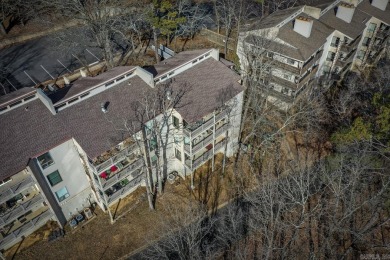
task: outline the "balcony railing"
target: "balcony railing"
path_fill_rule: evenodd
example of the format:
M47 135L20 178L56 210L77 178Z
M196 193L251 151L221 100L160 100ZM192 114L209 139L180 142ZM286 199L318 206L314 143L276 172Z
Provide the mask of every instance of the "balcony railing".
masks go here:
M390 29L386 29L388 30L378 30L376 36L377 37L383 39L384 39L390 35Z
M216 130L215 136L216 138L223 133L226 132L227 128L228 130L228 124L225 124L223 125L217 129Z
M283 79L276 76L271 76L270 81L280 85L283 86L285 86L291 89L295 89L297 88L297 84L295 84L295 83L288 80Z
M10 223L16 218L24 214L37 205L38 205L44 202L44 197L40 194L37 195L26 202L16 207L9 212L0 217L0 226L2 226L6 225Z
M349 52L347 56L341 60L340 59L336 61L336 66L342 67L342 68L347 64L351 62L352 62L354 55L356 51L356 49L351 52Z
M143 158L139 158L139 159L133 162L127 166L119 172L114 175L110 178L106 180L102 178L101 181L102 185L104 189L105 190L109 188L116 183L121 180L129 176L137 169L144 164Z
M358 44L362 35L359 35L358 37L354 39L351 43L347 44L342 44L340 48L341 51L344 52L348 53L352 51Z
M188 153L190 153L190 145L188 144L184 144L184 150Z
M124 160L126 156L130 155L132 152L138 148L137 144L134 144L127 147L120 151L116 154L110 158L98 165L94 167L96 170L96 172L99 172L108 168L112 165L120 161Z
M300 68L295 67L291 65L284 63L274 59L269 58L264 56L264 58L266 61L267 62L272 62L272 66L273 65L276 67L278 67L293 73L299 75L300 73Z
M193 145L192 150L193 153L195 153L199 151L199 150L207 145L208 145L212 142L213 138L213 134L211 134L204 139L195 145Z
M190 127L186 128L183 129L184 134L189 137L191 136L193 139L197 135L203 131L207 130L214 122L214 117L211 117L210 119L198 126L191 128ZM215 116L215 122L219 121L227 115L227 111L225 110L222 111L216 115Z
M142 180L143 179L142 172L132 180L125 186L115 191L115 192L108 196L106 194L106 199L109 204L113 202L119 197L123 195L128 191L138 185Z
M315 62L319 59L320 59L323 53L323 50L322 50L318 53L313 57L312 57L310 61L304 65L302 69L302 73L300 74L304 74L308 69L312 67Z
M12 245L16 239L28 233L32 233L32 231L37 229L47 222L53 216L50 210L46 210L46 211L42 213L26 223L22 226L11 233L5 237L0 241L0 249L3 249Z
M196 168L204 162L210 159L213 155L213 150L211 149L209 150L199 157L193 161L193 168Z
M9 188L0 193L0 204L1 204L12 198L25 189L33 185L34 183L33 177L29 176L28 177L17 183L18 184L13 185Z

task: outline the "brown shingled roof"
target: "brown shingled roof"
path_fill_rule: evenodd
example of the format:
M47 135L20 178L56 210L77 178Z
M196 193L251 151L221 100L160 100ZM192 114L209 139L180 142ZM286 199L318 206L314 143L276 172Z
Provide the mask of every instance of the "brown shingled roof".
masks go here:
M356 8L355 9L352 19L350 23L348 23L339 18L336 17L336 14L334 9L330 9L330 10L320 17L320 21L325 24L345 34L354 39L355 38L365 29L367 20L371 17L370 16Z
M74 96L79 94L84 91L92 87L97 86L105 82L110 80L115 77L125 73L135 68L134 66L120 66L111 69L105 72L94 77L82 77L73 82L72 82L71 86L60 90L54 93L49 96L53 101L53 103L59 103Z
M243 31L248 32L250 31L274 27L281 22L286 19L296 11L302 8L304 6L296 6L298 7L294 7L282 10L278 10L262 19L257 19L256 21L249 25L248 24L245 28L245 25Z
M187 94L183 96L182 103L186 105L176 108L176 109L188 123L193 123L199 120L204 116L214 111L214 110L222 105L220 99L224 92L230 92L231 98L244 90L244 88L237 82L240 80L240 76L233 71L229 69L222 63L211 58L209 58L204 61L196 65L192 68L174 77L174 86L180 86L180 84L189 84L191 88Z
M280 28L279 32L277 37L282 40L295 47L299 51L301 58L298 60L305 61L319 49L323 45L326 43L326 38L332 33L334 29L322 23L315 19L312 19L313 23L310 36L311 37L307 38L298 33L294 31L293 25L293 21L291 21ZM302 13L299 15L306 17L310 17ZM283 48L281 52L283 54Z
M7 94L7 95L0 96L0 107L7 105L10 103L12 103L13 100L17 100L23 98L21 97L26 97L30 94L32 94L37 91L36 90L36 89L28 87L24 87L26 88L22 88Z
M0 115L0 141L1 145L0 154L1 161L0 170L0 180L13 175L26 167L28 158L32 158L48 150L73 137L83 148L90 158L94 158L121 142L132 133L124 128L124 121L129 124L134 123L135 131L139 129L139 123L135 120L134 107L137 101L148 91L155 91L159 85L154 89L149 86L139 76L135 76L96 95L87 98L81 102L72 105L53 115L39 99L26 103L28 110L23 106ZM235 94L243 91L243 87L238 84L239 76L220 62L210 58L205 59L186 71L176 75L173 82L175 87L179 87L185 84L191 85L191 90L183 96L183 100L177 109L188 122L195 122L221 105L219 101L219 95L227 88ZM109 102L107 114L101 111L101 103Z
M19 107L0 115L0 123L1 127L0 136L0 142L1 146L0 153L1 162L0 173L0 180L11 176L25 168L30 158L46 151L71 138L71 134L66 131L63 122L57 117L52 115L45 105L38 99L26 103L25 106Z
M363 2L358 5L358 9L365 13L370 14L368 15L373 16L383 21L388 24L390 24L390 3L388 3L385 11L380 10L380 9L373 6L371 4L369 0L364 0Z

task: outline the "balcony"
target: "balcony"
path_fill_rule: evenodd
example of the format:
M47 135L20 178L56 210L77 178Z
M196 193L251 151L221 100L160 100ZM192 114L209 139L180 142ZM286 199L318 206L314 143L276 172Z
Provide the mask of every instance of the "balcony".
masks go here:
M341 60L340 59L336 61L336 66L343 68L345 65L351 62L352 62L354 56L356 52L356 49L355 49L351 52L349 52L347 56Z
M44 202L44 198L41 194L37 194L27 201L12 209L8 212L4 214L0 217L0 226L3 226L9 224L18 217L24 214L25 214L32 209L41 204Z
M276 76L271 76L270 81L282 86L287 87L291 89L295 89L297 88L297 84L295 84L295 83L288 80L283 79Z
M388 30L378 30L376 36L378 38L384 39L388 37L390 34L390 29L386 29Z
M143 175L142 171L139 171L137 176L131 180L125 179L111 187L111 189L105 192L105 197L108 204L110 204L120 197L126 195L126 193L139 184L143 179Z
M45 209L34 212L29 216L30 221L29 219L28 221L23 223L23 225L19 226L15 229L14 230L9 232L9 234L1 239L0 244L0 249L8 248L14 244L16 239L20 238L22 236L26 236L30 234L45 224L48 220L52 218L53 216L52 212L46 207L45 208Z
M209 119L201 124L195 124L192 126L188 126L188 127L183 129L184 134L189 137L194 137L203 131L204 131L210 128L210 126L214 124L214 117L212 117ZM223 111L222 111L216 115L215 116L215 122L217 122L223 118L227 115L227 111L225 110Z
M138 149L138 145L133 143L133 144L128 146L121 150L116 153L111 153L111 155L107 155L108 158L108 156L112 156L100 163L93 167L95 168L97 172L99 172L108 168L112 165L113 165L123 160L128 156Z
M304 65L302 69L302 73L300 74L304 74L307 70L313 66L313 64L321 58L323 51L322 49L319 53L318 53L313 57Z
M131 175L134 177L133 175L134 171L140 168L144 163L142 156L141 158L137 158L124 166L120 166L123 168L118 167L118 171L114 173L110 173L113 174L108 178L101 178L101 183L104 190L106 190L119 181Z
M202 164L210 159L213 155L213 151L214 150L210 149L193 161L193 167L194 169L201 165Z
M21 180L19 180L16 184L12 184L16 181L13 180L10 184L9 188L3 189L2 190L0 194L0 204L2 204L15 196L20 193L27 188L33 185L34 183L33 177L29 176Z
M340 51L348 53L352 51L358 44L362 35L359 35L358 37L354 39L351 43L347 44L342 44L340 48Z
M277 60L272 59L264 56L263 59L264 57L265 62L272 62L273 67L277 67L288 71L297 75L299 75L301 70L300 69L300 68L295 67L291 65L281 62Z

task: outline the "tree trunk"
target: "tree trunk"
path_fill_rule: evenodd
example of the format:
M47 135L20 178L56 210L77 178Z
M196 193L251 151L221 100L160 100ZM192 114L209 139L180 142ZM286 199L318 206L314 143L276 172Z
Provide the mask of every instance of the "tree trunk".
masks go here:
M158 43L158 38L157 31L155 27L153 27L153 39L155 47L155 56L157 64L159 61L160 63L160 57L158 53L159 48Z
M153 192L153 181L152 174L151 163L149 153L149 148L147 142L147 137L145 127L143 126L141 131L142 131L143 144L145 152L146 170L146 182L147 196L149 204L150 209L152 210L156 209L154 207L153 195L152 190Z

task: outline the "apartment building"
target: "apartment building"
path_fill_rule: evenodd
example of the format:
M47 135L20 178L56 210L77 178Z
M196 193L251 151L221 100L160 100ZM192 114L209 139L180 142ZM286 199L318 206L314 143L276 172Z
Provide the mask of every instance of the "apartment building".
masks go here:
M176 171L183 177L192 173L208 160L214 160L216 153L224 153L228 156L233 155L237 147L244 89L240 84L240 77L220 61L218 49L183 52L148 69L137 67L118 67L94 77L82 77L64 88L49 94L39 89L23 88L0 98L0 139L1 147L0 176L2 180L0 187L1 212L0 217L1 232L0 249L8 248L43 225L49 220L57 221L61 227L84 209L96 202L105 212L108 207L146 183L145 170L151 168L154 175L164 166L169 172ZM169 84L171 92L163 94L167 100L183 89L179 102L174 108L170 107L159 115L141 122L135 111L148 94L159 90ZM156 140L151 131L153 125L162 123L159 131L166 134L165 153L161 152L161 140ZM164 115L170 115L164 125Z
M295 99L315 79L329 81L338 80L344 76L347 71L352 70L358 72L376 63L383 53L389 35L390 15L390 8L387 0L339 0L332 2L322 2L312 6L300 6L278 11L255 23L247 26L244 32L240 33L237 51L242 66L243 74L248 75L249 71L259 66L262 72L258 80L263 87L268 96L268 100L285 109L291 106Z

